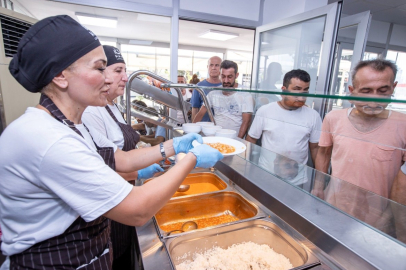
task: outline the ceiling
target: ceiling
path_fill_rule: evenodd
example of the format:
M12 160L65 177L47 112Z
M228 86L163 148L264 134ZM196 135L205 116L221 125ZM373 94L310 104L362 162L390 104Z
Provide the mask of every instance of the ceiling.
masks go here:
M406 25L406 0L343 0L343 8L342 13L348 15L353 15L365 11L370 10L372 15L372 19L374 20L387 22L402 25ZM336 0L328 0L329 4L338 1Z
M17 4L31 16L38 19L42 19L49 16L64 14L69 15L76 20L75 12L87 13L118 18L118 24L117 28L108 28L93 26L88 26L94 33L100 37L108 37L139 41L139 40L152 41L151 46L169 48L171 26L169 17L156 16L130 12L63 3L44 0L12 0ZM227 49L237 51L241 51L252 53L254 40L254 30L245 29L181 20L179 23L179 47L189 49L217 52L223 52ZM394 24L406 25L406 0L344 0L342 15L351 15L362 12L367 10L371 10L373 20L396 23ZM239 34L237 38L226 41L218 41L200 38L197 36L211 29ZM328 0L329 4L338 0Z
M93 26L86 26L100 37L109 37L136 40L145 40L155 42L150 46L159 43L159 47L169 47L170 39L171 21L170 17L157 16L138 13L107 9L42 0L14 0L26 10L29 15L37 19L42 19L46 17L55 15L66 14L77 20L75 12L86 13L119 18L117 28L108 28ZM254 40L254 30L245 29L181 20L179 23L179 45L195 46L199 49L208 51L212 48L217 48L223 50L227 49L231 50L252 52ZM239 37L226 41L218 41L200 38L197 36L211 29L239 34Z

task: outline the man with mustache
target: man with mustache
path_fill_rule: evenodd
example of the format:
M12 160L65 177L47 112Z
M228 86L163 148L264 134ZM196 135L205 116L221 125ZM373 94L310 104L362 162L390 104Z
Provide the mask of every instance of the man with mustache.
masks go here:
M307 97L297 96L282 95L282 100L267 104L258 109L246 140L255 144L259 138L262 138L261 142L264 149L261 153L259 160L259 165L273 172L277 173L274 164L279 155L286 157L301 164L306 164L308 159L308 153L310 148L311 157L314 163L317 153L322 121L319 114L314 110L304 105ZM282 92L289 93L309 93L310 76L305 70L296 69L286 73L283 80ZM298 185L307 181L307 177L305 177L304 166L299 166L298 177L291 183Z
M382 200L379 196L400 201L404 183L401 179L394 183L397 174L401 174L400 169L406 158L405 152L406 144L406 115L386 109L388 102L352 101L354 107L330 112L324 119L316 163L316 170L327 173L331 158L332 178L325 188L324 178L321 174L317 174L312 193L339 209L372 226L394 237L396 236L394 223L396 223L396 230L400 229L397 210L391 208L387 200ZM352 86L348 87L352 96L371 98L390 99L397 84L396 80L397 66L391 61L380 59L365 61L360 61L352 72ZM380 195L374 197L373 193Z
M230 129L235 130L238 137L243 138L247 132L249 124L250 124L254 106L254 102L252 97L249 93L230 91L221 91L217 90L209 93L207 98L214 113L214 117L216 124L226 129ZM224 60L221 64L221 76L222 86L225 88L230 88L234 89L239 87L236 81L238 77L238 66L234 61ZM195 123L201 121L208 109L203 105L196 116L193 122Z
M393 182L406 157L405 153L401 150L406 148L406 115L386 109L388 103L382 103L367 101L352 101L355 107L332 111L325 117L322 128L322 132L319 144L320 148L316 160L316 170L327 173L331 158L332 176L338 178L387 198L389 197ZM352 86L348 87L351 95L359 97L390 99L397 84L395 80L397 71L396 65L389 61L381 59L372 60L359 62L352 72ZM316 186L316 195L320 195L322 188Z

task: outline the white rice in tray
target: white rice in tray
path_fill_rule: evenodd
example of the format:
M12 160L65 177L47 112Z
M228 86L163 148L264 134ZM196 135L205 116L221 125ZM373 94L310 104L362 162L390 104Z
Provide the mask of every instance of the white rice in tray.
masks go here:
M267 245L261 245L251 242L247 242L239 244L235 244L225 250L219 247L215 247L202 253L197 253L193 254L193 261L187 260L176 266L176 270L255 270L285 270L293 268L293 267L288 258L281 254L277 253Z

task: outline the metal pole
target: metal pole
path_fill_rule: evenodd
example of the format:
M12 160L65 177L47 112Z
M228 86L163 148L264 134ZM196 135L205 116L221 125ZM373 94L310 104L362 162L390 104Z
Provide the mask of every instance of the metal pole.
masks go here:
M386 58L389 47L390 41L392 36L393 28L394 24L392 23L391 22L389 29L386 42L384 51L383 52L382 58L384 59Z
M193 79L194 69L194 51L192 51L192 77Z
M131 74L129 79L126 85L126 118L127 124L131 125L131 95L130 80L130 78L132 82L132 74Z
M136 71L131 74L126 85L127 93L127 97L126 108L127 110L126 115L130 117L131 117L131 100L130 102L131 93L130 95L131 89L131 83L137 76L142 75L147 75L151 77L164 83L172 85L172 82L150 71L146 70L138 70L140 71ZM185 108L183 99L181 91L179 88L174 88L178 95L178 99L180 106L181 110L182 110L185 122L187 122L187 113ZM165 87L167 86L163 85L160 87L167 88ZM128 118L127 119L127 124L128 122Z
M193 88L197 90L201 96L205 105L206 106L209 117L214 124L216 124L213 114L210 108L211 108L209 103L203 90L196 85L192 84L186 84L191 88ZM174 87L185 86L182 84L165 84L161 86L164 87ZM177 89L176 87L175 89Z

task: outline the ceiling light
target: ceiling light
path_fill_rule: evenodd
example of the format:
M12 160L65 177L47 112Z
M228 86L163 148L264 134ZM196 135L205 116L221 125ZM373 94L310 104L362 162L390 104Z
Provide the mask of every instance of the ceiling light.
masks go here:
M146 45L148 46L152 44L154 42L152 41L144 40L140 40L130 39L128 43L132 45Z
M215 30L210 30L198 36L201 38L212 39L216 40L225 41L234 38L239 37L239 34L232 33Z
M90 25L104 27L112 28L116 28L117 26L118 19L114 17L109 17L97 15L75 12L75 14L77 17L80 23L86 25Z

